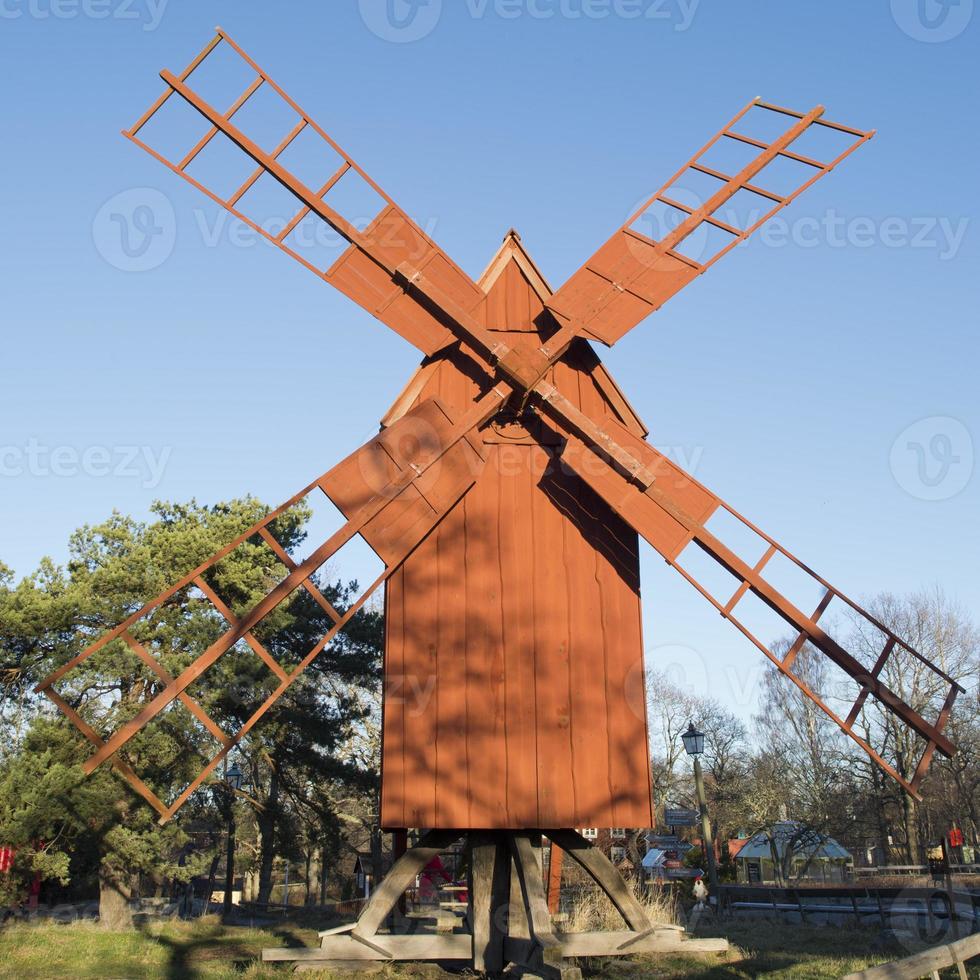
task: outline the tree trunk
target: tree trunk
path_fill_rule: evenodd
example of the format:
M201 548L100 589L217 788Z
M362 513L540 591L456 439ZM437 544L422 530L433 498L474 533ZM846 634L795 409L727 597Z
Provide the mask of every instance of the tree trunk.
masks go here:
M183 887L183 892L180 904L180 914L182 918L190 918L193 916L194 904L194 888L193 879L190 879Z
M326 904L327 890L328 884L326 862L326 853L324 849L321 849L319 887L319 903L321 906Z
M379 885L384 876L382 869L383 867L383 848L382 833L380 827L374 825L371 829L370 849L374 871L374 876L370 886L371 892Z
M794 841L791 839L786 842L782 857L780 872L780 886L786 886L793 876L793 864L795 855L794 846Z
M884 777L880 770L874 765L869 765L869 778L874 817L874 828L877 851L875 862L877 866L890 864L890 853L888 841L889 831L884 785ZM865 740L870 744L872 740L871 731L865 726L864 734Z
M768 838L768 844L772 861L774 878L777 885L782 885L782 863L778 850L776 840L771 834Z
M129 903L133 892L133 874L118 870L104 860L100 863L99 874L99 909L100 925L105 928L115 930L132 927L132 909Z
M216 850L211 862L209 870L207 887L205 897L205 904L204 915L208 914L210 909L211 899L213 894L217 870L220 858L220 853Z
M918 864L920 859L920 849L918 827L918 810L916 802L908 793L902 792L903 827L905 835L907 855L909 864Z
M889 842L888 823L880 777L875 776L874 781L874 800L879 852L877 864L881 866L891 863L891 859Z
M972 831L971 836L971 841L976 842L978 835L978 828L980 828L980 821L978 821L977 810L971 797L965 797L969 816L969 826Z
M275 839L278 820L278 807L279 781L277 772L273 769L271 775L269 792L265 807L257 812L257 820L260 837L259 885L257 900L260 905L271 901L273 867L275 856Z

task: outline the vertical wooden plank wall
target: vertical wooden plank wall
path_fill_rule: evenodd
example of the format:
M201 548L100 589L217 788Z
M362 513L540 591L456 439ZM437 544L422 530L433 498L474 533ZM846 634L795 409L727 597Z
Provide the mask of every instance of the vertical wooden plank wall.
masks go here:
M495 828L606 826L648 826L651 820L647 735L642 693L642 645L636 536L579 479L553 470L551 453L519 426L496 427L484 433L489 446L488 462L477 484L389 581L387 594L386 683L383 754L382 822L385 827ZM507 239L481 284L487 291L486 325L514 333L533 331L542 312L542 283L516 239ZM592 418L624 411L596 381L596 358L585 345L572 348L555 370L555 380ZM400 410L435 394L449 405L467 405L477 389L448 355L423 369Z

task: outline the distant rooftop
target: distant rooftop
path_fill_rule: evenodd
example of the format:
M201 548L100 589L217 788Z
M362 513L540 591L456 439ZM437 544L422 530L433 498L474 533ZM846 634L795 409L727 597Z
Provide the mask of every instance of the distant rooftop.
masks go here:
M808 858L830 860L851 860L852 855L833 838L813 831L803 836L793 846L793 852L801 858ZM771 859L772 855L769 839L766 832L760 832L749 839L737 852L737 859ZM802 824L795 821L780 821L774 825L772 834L774 838L778 855L782 857L795 836L800 833Z

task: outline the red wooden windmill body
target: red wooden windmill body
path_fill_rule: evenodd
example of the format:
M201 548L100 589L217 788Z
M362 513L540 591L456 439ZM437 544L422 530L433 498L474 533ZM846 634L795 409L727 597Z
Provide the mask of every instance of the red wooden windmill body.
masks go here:
M167 821L288 687L382 585L386 591L386 691L383 726L382 823L386 828L432 828L430 842L388 876L389 899L455 831L511 832L473 840L475 869L488 853L487 894L475 885L477 903L499 887L494 855L511 846L531 939L547 947L551 933L540 915L540 873L532 871L530 832L541 828L579 859L609 893L633 931L620 948L597 940L588 950L663 948L612 874L567 827L652 825L639 595L638 538L644 538L892 777L915 795L935 751L954 751L943 730L959 685L645 441L645 428L596 355L591 342L614 343L874 135L825 120L821 106L805 113L753 101L741 111L622 225L554 294L513 232L480 279L473 281L221 30L180 76L161 71L166 91L125 135L416 346L425 359L383 421L380 434L41 683L94 746L87 771L109 761ZM155 695L117 731L96 732L57 691L58 680L109 643L126 644L159 681ZM125 745L152 719L177 705L192 712L219 745L197 779L173 800L160 800L126 761ZM239 732L223 732L192 697L210 666L230 650L247 647L267 665L276 683ZM143 627L161 605L192 596L215 607L228 623L223 635L175 677L164 670ZM281 568L270 594L248 610L229 610L214 589L213 569L244 541L261 542ZM357 534L384 562L384 570L346 610L334 609L310 578ZM326 617L322 638L284 665L263 646L262 623L280 604L303 592L314 597ZM308 495L322 493L343 513L344 524L302 560L289 553L275 535L279 514ZM869 697L919 736L923 753L915 766L898 770L861 736L855 723ZM926 662L940 695L931 721L883 684L880 674L891 656ZM853 701L843 712L822 700L792 669L805 643L824 655L853 686ZM240 60L250 81L227 107L209 103L195 84L201 69L219 49ZM206 126L199 139L170 156L155 149L148 133L163 107L177 104ZM826 624L844 608L881 637L877 654L867 661L846 649ZM349 244L338 259L321 268L292 243L294 234L311 223L333 230ZM249 135L244 115L256 93L266 93L287 109L291 123L271 140ZM241 183L224 188L198 174L197 166L220 143L248 165ZM249 199L262 186L272 186L292 201L289 221L272 231L249 213ZM338 161L335 169L302 178L288 163L296 143L312 137ZM755 632L745 611L753 602L773 614L796 638L778 654ZM338 191L353 181L371 189L381 203L365 227L343 212ZM384 958L372 939L386 911L367 910L352 933L361 954ZM811 607L779 587L778 567L819 590ZM718 591L693 570L692 555L711 558L730 584ZM721 145L736 145L746 153L741 167L724 170L711 155ZM815 157L805 147L814 133L841 141L831 156ZM802 168L803 178L777 189L770 181L783 163ZM751 217L740 224L727 209L746 195L756 204ZM763 139L746 128L759 113L779 125ZM661 233L650 234L650 216L657 208L674 216ZM402 959L426 955L411 936L395 952ZM681 188L696 180L709 187L694 204ZM482 965L484 938L475 923L471 954ZM585 950L582 941L561 940L566 953ZM424 697L404 697L407 682ZM737 545L721 528L737 528Z
M643 677L637 534L584 482L561 467L557 434L531 417L502 412L481 431L487 460L474 486L388 582L386 609L386 671L390 677L418 679L410 695L385 702L382 821L392 827L648 826L652 820ZM510 347L540 342L550 289L512 232L477 283L485 291L488 331ZM545 377L568 394L575 407L595 420L614 419L642 439L646 431L588 344L579 340ZM455 347L422 365L384 422L431 397L462 409L479 396L480 380L460 369Z

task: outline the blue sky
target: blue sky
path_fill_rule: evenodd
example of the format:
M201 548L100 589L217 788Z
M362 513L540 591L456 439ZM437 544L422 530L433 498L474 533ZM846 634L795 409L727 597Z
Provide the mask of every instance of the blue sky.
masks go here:
M5 138L0 264L4 279L4 376L0 391L0 560L27 575L44 554L63 561L70 531L118 509L143 516L154 498L214 501L249 492L276 504L365 440L419 358L412 348L292 261L260 243L241 244L210 202L119 136L161 90L158 69L181 70L220 23L475 277L512 225L555 287L746 101L755 96L801 109L824 103L829 117L879 134L784 213L784 224L731 254L603 356L651 431L651 440L844 591L856 597L936 585L973 607L978 591L978 485L972 457L978 434L976 95L979 28L971 0L795 3L689 0L449 0L270 4L164 0L0 0L1 122ZM644 558L645 637L650 663L750 714L762 659L651 551ZM133 272L112 214L130 207L134 236L142 225L132 202L150 202L163 225L150 268Z

